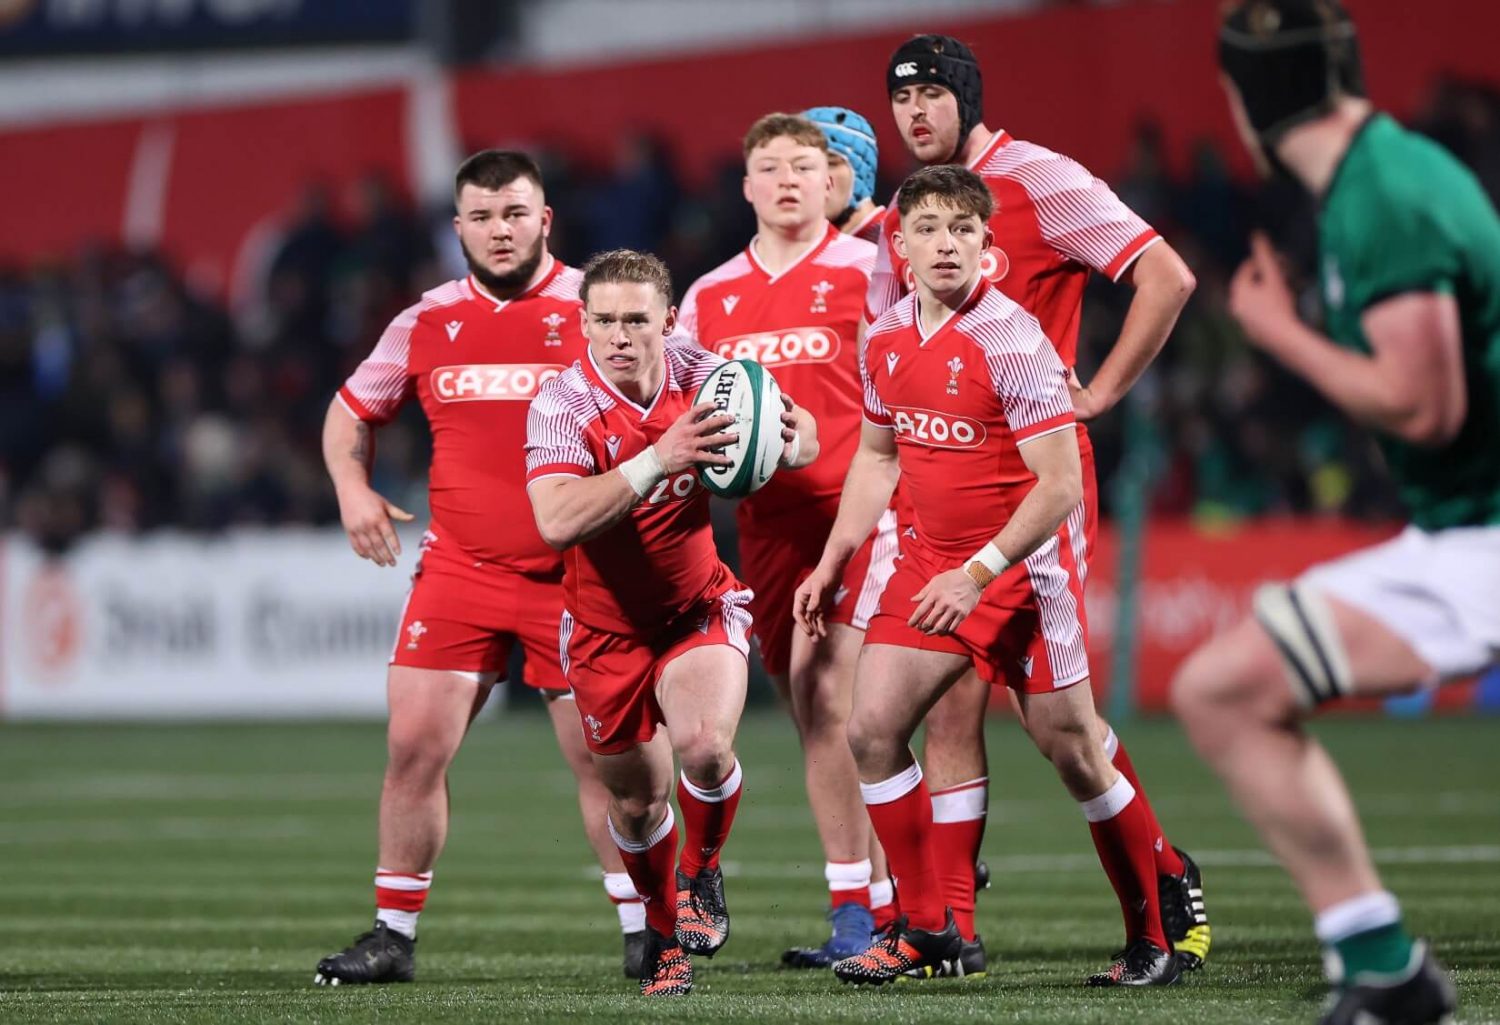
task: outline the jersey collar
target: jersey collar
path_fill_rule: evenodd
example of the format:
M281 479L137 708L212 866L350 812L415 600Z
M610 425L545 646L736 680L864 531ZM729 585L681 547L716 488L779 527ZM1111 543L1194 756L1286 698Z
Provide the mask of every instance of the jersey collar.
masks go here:
M920 340L920 346L925 348L928 344L942 334L978 304L989 284L983 274L979 274L969 293L959 307L950 311L943 321L929 334L924 334L921 317L920 296L915 289L912 294L914 323Z
M596 362L590 346L585 353L585 357L581 362L586 377L623 407L636 411L641 421L646 420L659 404L664 394L675 389L676 384L672 377L670 364L663 352L663 378L662 385L649 404L643 406L623 394L608 378Z
M983 149L966 166L971 170L976 170L992 157L998 150L1013 141L1007 132L1003 130L997 130Z
M534 297L549 285L562 269L563 264L547 252L542 263L534 274L531 282L523 292L509 300L500 299L487 291L475 278L472 273L465 278L465 283L475 301L493 304L494 312L500 312L510 303Z
M759 236L755 236L745 250L751 265L765 277L768 284L773 283L784 277L819 253L831 243L840 233L839 229L830 222L823 236L812 241L804 251L778 273L773 274L760 260L755 249L755 243Z

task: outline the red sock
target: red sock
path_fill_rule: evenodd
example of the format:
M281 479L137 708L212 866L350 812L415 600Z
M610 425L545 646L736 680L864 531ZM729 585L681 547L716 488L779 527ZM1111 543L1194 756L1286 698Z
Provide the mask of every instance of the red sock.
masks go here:
M1179 876L1184 872L1184 866L1179 856L1167 840L1150 804L1143 787L1123 744L1111 728L1105 742L1106 753L1114 766L1125 778L1129 780L1145 810L1151 829L1155 864L1157 874Z
M871 911L876 931L883 930L899 917L899 903L896 896L892 879L887 879L872 881L870 888L871 902Z
M956 923L965 941L975 937L974 917L975 901L974 870L985 828L987 807L987 777L980 778L932 792L933 824L933 854L944 902L953 911Z
M659 934L670 938L674 933L676 921L676 891L674 868L678 839L675 819L669 804L662 822L642 841L630 840L620 835L611 818L609 822L609 831L621 853L624 866L645 906L647 924Z
M719 853L729 833L742 792L742 771L737 759L728 776L711 789L700 788L688 780L685 774L680 775L677 795L684 822L684 842L680 857L680 870L689 877L695 877L702 868L716 868L719 863Z
M886 780L871 784L861 783L861 790L875 831L886 852L891 872L899 887L901 908L913 929L942 930L946 920L942 890L937 876L931 844L932 824L931 798L922 779L920 766L915 764Z
M825 863L825 878L829 888L831 909L846 904L857 904L867 908L871 907L871 877L872 867L869 858L856 861L839 862L831 861Z
M1143 936L1167 951L1172 949L1166 939L1161 919L1152 842L1153 835L1144 804L1127 778L1121 775L1105 793L1081 804L1101 862L1119 900L1124 918L1127 943Z
M375 878L376 920L383 922L391 929L412 938L416 935L417 920L425 905L433 876L433 872L409 873L378 867Z

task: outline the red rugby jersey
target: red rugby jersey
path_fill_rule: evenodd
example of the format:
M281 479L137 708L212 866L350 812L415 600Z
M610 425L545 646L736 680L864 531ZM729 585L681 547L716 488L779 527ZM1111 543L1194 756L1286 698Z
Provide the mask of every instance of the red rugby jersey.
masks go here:
M597 629L629 634L647 634L734 584L717 555L709 519L709 495L690 468L662 480L625 518L600 535L564 552L564 602L575 619ZM552 475L585 476L607 473L652 445L692 406L695 393L714 368L726 360L678 336L665 344L666 375L663 386L649 406L642 407L616 391L589 354L543 387L532 404L527 425L526 457L528 483Z
M741 522L766 521L814 503L837 503L847 469L858 444L860 389L856 335L876 248L831 226L794 265L772 275L760 262L752 245L690 286L679 311L679 325L705 348L726 359L749 358L760 362L788 395L812 414L818 425L820 453L815 463L795 473L776 474L763 488L739 504Z
M376 425L390 421L406 401L416 396L431 426L433 452L429 486L433 532L475 557L526 573L544 575L559 572L562 558L537 533L525 489L526 409L542 384L560 374L587 350L580 323L578 289L582 273L548 257L549 266L527 292L507 302L488 295L472 277L451 281L428 292L391 322L372 351L338 392L341 400L357 418Z
M862 355L865 417L874 425L895 431L903 494L909 504L920 544L958 566L999 532L1037 481L1020 456L1019 443L1053 431L1073 429L1075 418L1064 365L1034 318L980 277L966 302L939 328L925 338L917 318L917 296L910 295L885 312L868 331Z
M988 224L995 238L981 265L986 278L1038 320L1067 367L1075 366L1083 293L1091 269L1116 280L1137 256L1159 239L1159 234L1124 204L1107 185L1071 158L999 132L969 166L985 180L995 200L995 211ZM896 201L887 210L877 259L866 301L865 320L870 324L915 287L908 264L896 254L891 235L900 228Z

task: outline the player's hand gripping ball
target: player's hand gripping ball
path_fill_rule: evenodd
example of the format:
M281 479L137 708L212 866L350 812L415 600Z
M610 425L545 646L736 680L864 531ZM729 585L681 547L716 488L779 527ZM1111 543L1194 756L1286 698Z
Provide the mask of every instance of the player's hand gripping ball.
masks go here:
M754 360L740 359L726 362L713 370L698 391L693 403L713 402L719 411L736 418L726 430L738 434L738 440L724 446L721 451L729 460L728 466L698 466L698 479L709 492L720 497L735 498L749 495L766 484L775 473L784 449L782 414L785 410L779 386L769 372Z

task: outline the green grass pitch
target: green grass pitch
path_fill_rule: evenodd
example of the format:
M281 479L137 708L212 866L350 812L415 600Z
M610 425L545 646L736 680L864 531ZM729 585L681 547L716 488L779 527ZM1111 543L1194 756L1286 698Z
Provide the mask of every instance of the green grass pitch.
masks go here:
M620 972L618 932L581 834L571 786L542 715L527 710L477 724L453 772L453 829L422 924L416 985L326 989L311 986L316 958L347 943L370 919L376 801L384 754L379 725L0 726L0 1022L130 1023L679 1021L722 1025L754 1022L1305 1023L1315 1020L1322 985L1307 913L1170 722L1129 723L1122 731L1171 838L1197 855L1204 869L1215 943L1208 967L1179 987L1146 993L1086 990L1080 979L1103 964L1121 936L1119 916L1078 810L1011 722L991 726L992 804L985 850L995 885L980 898L980 926L992 957L989 977L856 991L826 975L779 970L782 948L823 938L821 858L802 795L800 760L790 726L772 710L749 716L740 735L747 791L725 858L734 935L718 959L698 962L697 991L685 1001L644 1003ZM1459 981L1463 1023L1500 1021L1500 722L1475 718L1409 722L1359 718L1323 723L1318 729L1347 771L1388 884L1404 901L1412 928L1432 938Z

